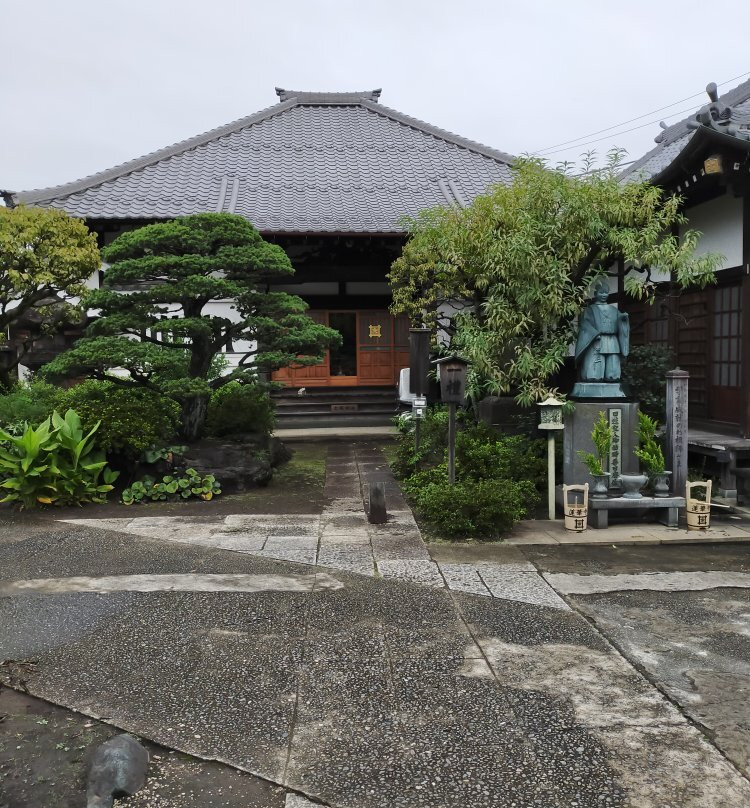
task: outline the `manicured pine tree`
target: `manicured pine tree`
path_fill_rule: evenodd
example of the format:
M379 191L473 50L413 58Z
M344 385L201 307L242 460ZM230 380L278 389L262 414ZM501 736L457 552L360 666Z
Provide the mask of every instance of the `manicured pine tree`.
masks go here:
M104 287L87 295L83 303L99 313L75 347L46 365L45 374L52 377L84 375L125 386L138 385L181 403L181 436L190 441L200 436L212 392L229 382L255 383L260 369L267 372L295 363L309 365L321 361L327 348L341 340L338 332L312 321L305 313L308 305L297 296L278 291L268 291L268 283L295 272L284 249L265 241L251 223L239 215L208 212L150 225L122 234L101 252L108 265L104 274ZM250 344L237 369L225 375L215 375L216 361L227 345ZM232 300L237 318L224 317L208 307L211 301Z

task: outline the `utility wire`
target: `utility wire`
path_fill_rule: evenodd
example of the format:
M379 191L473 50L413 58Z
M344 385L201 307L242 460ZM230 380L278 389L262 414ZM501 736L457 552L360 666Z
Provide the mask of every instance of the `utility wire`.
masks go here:
M545 152L544 156L555 154L561 152L569 151L575 148L582 148L602 141L611 139L658 123L660 119L652 119L652 120L631 128L578 144ZM667 119L677 116L684 115L694 110L694 107L690 107L663 117Z
M672 103L614 125L587 134L579 137L536 150L535 153L539 154L550 151L559 147L577 143L577 142L621 127L685 102L703 95L704 91L689 96ZM750 71L721 82L716 86L720 87L750 75ZM674 113L665 117L674 117L674 115L683 113Z

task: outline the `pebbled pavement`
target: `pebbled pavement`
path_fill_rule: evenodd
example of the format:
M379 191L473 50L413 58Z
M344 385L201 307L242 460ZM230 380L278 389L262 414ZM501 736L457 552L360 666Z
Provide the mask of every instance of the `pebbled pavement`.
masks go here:
M490 806L672 806L737 808L750 804L750 785L708 740L583 618L571 610L338 571L330 573L343 585L337 589L302 591L202 592L188 591L40 593L14 591L0 598L0 662L0 674L8 682L176 749L225 762L291 788L315 801L343 808ZM309 566L206 547L181 544L91 528L34 530L18 525L12 541L0 545L0 578L5 581L73 576L165 574L309 576Z

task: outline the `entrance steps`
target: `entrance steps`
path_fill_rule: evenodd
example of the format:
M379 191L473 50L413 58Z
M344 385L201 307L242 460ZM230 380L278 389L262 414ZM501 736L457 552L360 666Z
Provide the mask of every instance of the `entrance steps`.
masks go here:
M304 387L304 394L300 396L298 388L286 388L275 392L271 395L276 406L277 429L291 429L371 426L388 426L399 411L395 386L381 387Z

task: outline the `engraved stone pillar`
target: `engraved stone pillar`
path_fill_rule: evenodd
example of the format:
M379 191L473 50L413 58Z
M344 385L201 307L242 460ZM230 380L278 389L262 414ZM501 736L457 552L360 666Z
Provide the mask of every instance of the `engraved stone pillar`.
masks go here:
M689 373L678 368L666 373L666 463L667 469L672 471L673 493L678 496L684 496L687 479L688 461L688 389Z

